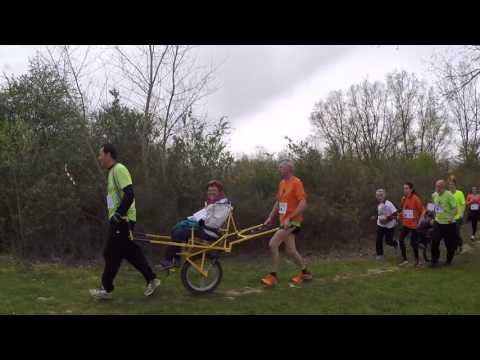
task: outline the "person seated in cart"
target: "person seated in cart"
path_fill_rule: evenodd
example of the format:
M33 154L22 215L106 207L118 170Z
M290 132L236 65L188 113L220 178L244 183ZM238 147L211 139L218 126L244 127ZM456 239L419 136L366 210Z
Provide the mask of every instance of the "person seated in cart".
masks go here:
M172 241L183 242L187 242L191 237L192 226L194 229L194 237L208 241L216 241L220 236L219 230L227 219L231 206L223 191L223 184L217 180L212 180L207 185L207 200L204 208L198 211L191 216L177 223L171 231L171 237ZM161 262L162 268L170 268L179 265L179 256L176 254L182 250L176 246L167 246L165 254L165 260Z

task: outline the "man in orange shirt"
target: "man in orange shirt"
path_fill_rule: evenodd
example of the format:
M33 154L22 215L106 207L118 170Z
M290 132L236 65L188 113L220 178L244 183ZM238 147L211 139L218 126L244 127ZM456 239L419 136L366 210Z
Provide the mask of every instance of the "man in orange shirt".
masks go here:
M415 261L415 266L419 265L418 241L417 236L417 225L424 211L423 206L413 187L412 183L407 182L403 186L404 195L401 200L400 206L399 219L403 227L400 233L399 241L403 260L400 264L400 266L408 264L406 253L405 239L409 233L411 237L410 242L414 251Z
M294 167L293 162L289 160L282 160L279 166L279 172L282 178L277 193L277 199L270 214L264 224L269 225L278 214L280 218L280 225L281 229L277 231L271 239L269 245L272 255L273 264L271 273L267 275L261 280L264 285L271 286L277 284L277 273L279 262L279 248L282 243L285 243L287 252L295 261L302 271L289 281L293 284L299 284L306 280L312 280L312 275L307 269L303 259L296 249L295 238L295 234L300 231L303 218L302 214L307 206L306 201L306 196L302 181L293 175Z

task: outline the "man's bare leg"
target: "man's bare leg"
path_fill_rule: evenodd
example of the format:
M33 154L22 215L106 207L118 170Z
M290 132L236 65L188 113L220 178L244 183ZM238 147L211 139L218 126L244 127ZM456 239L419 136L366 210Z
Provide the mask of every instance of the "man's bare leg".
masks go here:
M295 237L295 235L290 233L287 237L285 241L285 242L287 253L296 263L300 268L303 271L306 267L304 260L300 254L298 252L296 248Z
M288 230L284 230L282 229L277 231L271 239L269 243L269 246L271 250L272 256L272 272L275 273L278 271L279 263L279 248L282 243L287 240L290 234Z

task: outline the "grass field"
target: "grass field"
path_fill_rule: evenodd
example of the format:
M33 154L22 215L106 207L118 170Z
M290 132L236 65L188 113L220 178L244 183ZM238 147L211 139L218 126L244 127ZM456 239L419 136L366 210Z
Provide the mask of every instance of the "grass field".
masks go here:
M58 264L32 264L19 262L7 257L0 258L0 314L234 314L480 314L480 243L476 247L466 245L466 253L455 257L453 266L434 269L396 266L397 260L392 254L382 263L370 259L331 259L309 258L309 267L316 277L313 281L294 288L287 286L288 278L296 272L292 263L283 261L280 282L274 289L264 289L258 281L269 269L270 259L266 257L221 257L225 275L222 282L214 293L198 296L191 295L183 286L178 272L167 277L161 273L162 285L158 292L150 299L143 296L144 279L128 264L124 263L118 276L113 300L106 302L97 302L89 297L88 289L98 285L101 266L69 266ZM442 259L446 252L442 248Z

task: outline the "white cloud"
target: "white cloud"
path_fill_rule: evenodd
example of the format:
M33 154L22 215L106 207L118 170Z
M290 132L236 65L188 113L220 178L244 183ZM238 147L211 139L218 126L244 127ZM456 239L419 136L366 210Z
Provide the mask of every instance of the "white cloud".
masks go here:
M387 73L397 69L416 73L421 77L431 78L427 66L430 56L435 48L430 46L382 46L355 46L348 56L343 57L321 68L295 87L293 92L276 99L267 106L254 114L248 114L235 121L236 130L231 137L231 148L234 153L242 153L252 154L258 146L263 146L268 152L279 152L286 144L284 137L288 136L297 141L303 139L312 134L309 118L310 113L316 101L327 96L330 91L338 89L346 89L351 85L359 82L368 77L369 81L384 80Z

